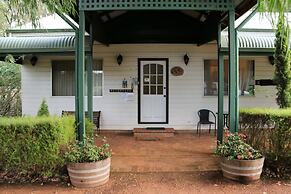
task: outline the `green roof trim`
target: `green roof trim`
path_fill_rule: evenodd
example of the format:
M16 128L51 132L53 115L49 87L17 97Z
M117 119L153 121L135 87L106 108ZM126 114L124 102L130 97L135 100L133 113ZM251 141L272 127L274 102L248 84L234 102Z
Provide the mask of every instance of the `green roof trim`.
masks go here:
M3 54L24 54L45 53L55 53L64 54L71 53L75 51L75 36L57 36L55 37L0 37L0 53ZM87 40L86 43L85 50L89 52L90 48Z

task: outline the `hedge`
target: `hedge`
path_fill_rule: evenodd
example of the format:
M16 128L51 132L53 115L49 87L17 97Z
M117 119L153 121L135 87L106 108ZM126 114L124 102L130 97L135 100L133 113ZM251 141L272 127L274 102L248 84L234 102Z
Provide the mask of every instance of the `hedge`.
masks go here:
M17 174L23 177L50 177L54 176L60 172L64 165L61 150L62 148L75 141L75 121L73 116L66 116L64 117L28 117L6 118L0 118L0 170L1 172ZM87 123L87 128L92 127L92 126L88 121ZM87 132L91 134L91 131Z
M240 122L241 132L247 134L247 139L248 143L252 145L256 149L260 149L266 157L266 167L275 172L276 176L291 175L291 109L252 108L245 108L240 110Z

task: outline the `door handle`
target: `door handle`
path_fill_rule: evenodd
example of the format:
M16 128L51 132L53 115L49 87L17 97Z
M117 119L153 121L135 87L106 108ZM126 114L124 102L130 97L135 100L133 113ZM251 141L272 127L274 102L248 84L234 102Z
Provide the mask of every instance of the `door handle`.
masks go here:
M166 97L166 95L163 96Z

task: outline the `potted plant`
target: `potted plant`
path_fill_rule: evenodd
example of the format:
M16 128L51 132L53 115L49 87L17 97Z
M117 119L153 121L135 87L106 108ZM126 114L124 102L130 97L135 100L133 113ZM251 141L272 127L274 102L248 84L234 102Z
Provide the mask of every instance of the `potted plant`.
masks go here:
M86 140L86 143L82 144L78 142L69 146L68 150L65 154L65 160L67 163L67 168L70 180L72 184L77 187L94 187L99 186L105 184L109 180L111 160L111 151L108 144L104 141L101 146L96 146L93 138Z
M229 179L234 180L245 183L249 183L260 179L260 175L261 175L264 162L264 158L262 154L257 150L253 148L248 144L245 141L246 136L242 134L232 134L228 133L226 136L226 140L222 143L218 145L215 153L222 158L220 163L223 174L223 176Z

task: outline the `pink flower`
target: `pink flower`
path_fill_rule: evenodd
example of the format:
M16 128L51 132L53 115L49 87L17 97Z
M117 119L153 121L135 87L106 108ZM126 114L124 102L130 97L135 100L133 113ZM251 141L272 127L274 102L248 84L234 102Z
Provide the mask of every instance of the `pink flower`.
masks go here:
M242 159L242 156L241 155L237 155L237 159L240 160Z

